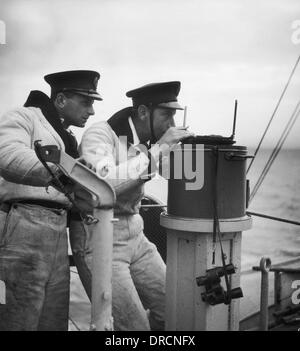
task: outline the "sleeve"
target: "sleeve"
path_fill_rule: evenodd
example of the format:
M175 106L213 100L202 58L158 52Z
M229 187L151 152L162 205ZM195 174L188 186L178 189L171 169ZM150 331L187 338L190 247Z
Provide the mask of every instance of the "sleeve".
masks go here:
M32 117L25 113L26 112L16 110L7 113L2 116L0 120L0 175L8 181L21 184L35 186L47 186L51 180L51 176L39 160L34 151L31 147L32 143L33 128ZM57 166L51 165L51 169L55 172L57 172Z
M99 126L94 126L87 130L83 135L80 147L80 152L84 158L93 164L99 177L106 179L114 188L117 194L127 191L139 184L151 179L157 168L154 161L150 162L153 158L145 146L141 151L133 147L129 148L128 152L129 160L121 163L117 165L116 158L116 154L118 147L115 143L113 135L107 123L103 123Z

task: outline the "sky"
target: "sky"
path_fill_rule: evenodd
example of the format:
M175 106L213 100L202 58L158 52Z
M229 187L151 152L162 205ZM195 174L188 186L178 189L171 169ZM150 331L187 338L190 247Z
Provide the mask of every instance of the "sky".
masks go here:
M99 120L105 120L118 110L131 104L125 94L127 91L151 82L180 80L182 85L179 100L182 105L187 107L187 123L196 134L218 134L226 136L231 135L234 106L234 100L238 99L238 116L236 130L236 144L252 147L257 145L300 53L300 33L297 41L297 24L300 20L300 0L96 0L0 0L0 20L5 23L6 35L5 44L0 45L0 113L22 105L31 90L39 89L49 94L50 89L43 79L44 75L58 71L77 69L92 69L101 73L98 89L105 100L94 103L95 113L88 122L87 127ZM300 98L300 63L263 145L272 148ZM286 142L285 147L300 148L300 121L298 121ZM80 139L84 129L74 128L74 133ZM182 125L182 115L178 114L177 123Z

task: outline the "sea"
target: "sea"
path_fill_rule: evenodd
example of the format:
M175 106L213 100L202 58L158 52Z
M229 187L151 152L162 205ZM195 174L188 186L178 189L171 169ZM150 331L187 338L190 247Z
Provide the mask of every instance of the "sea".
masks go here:
M244 232L242 236L241 279L241 286L245 295L240 304L240 315L241 319L253 313L259 309L260 274L252 270L252 266L258 266L261 258L266 257L271 259L272 265L296 258L300 258L300 226L253 216L253 224L251 229ZM258 191L248 207L248 211L255 212L281 218L300 222L300 149L282 149L273 163ZM90 322L90 304L83 289L75 268L72 268L71 273L70 330L88 330ZM268 159L272 153L272 149L260 149L246 177L250 182L250 189L254 187ZM147 183L146 188L146 193L155 197L166 204L167 200L167 181L160 178ZM269 299L271 303L274 296L273 281L271 276ZM254 154L254 150L249 149L247 154Z

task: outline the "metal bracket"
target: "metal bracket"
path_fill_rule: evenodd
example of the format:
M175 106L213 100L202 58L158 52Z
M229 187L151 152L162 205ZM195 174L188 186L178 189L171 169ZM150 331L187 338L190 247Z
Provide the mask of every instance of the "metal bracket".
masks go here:
M228 161L242 161L248 159L252 159L255 157L252 155L240 155L233 152L227 152L226 154L225 152L224 158Z
M113 208L116 198L114 190L110 184L106 180L101 178L94 172L62 151L55 145L47 145L39 147L40 155L44 161L56 164L59 168L65 175L96 196L98 201L97 208Z

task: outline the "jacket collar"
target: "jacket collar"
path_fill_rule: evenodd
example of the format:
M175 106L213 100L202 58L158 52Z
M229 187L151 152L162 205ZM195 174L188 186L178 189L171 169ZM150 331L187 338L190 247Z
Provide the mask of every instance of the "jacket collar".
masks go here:
M35 107L40 108L44 116L54 129L61 138L65 146L65 150L67 154L74 158L79 158L78 149L78 145L75 137L66 130L64 128L61 122L55 107L50 99L47 95L40 91L35 90L31 91L23 107Z
M123 136L127 136L127 140L129 144L133 144L133 135L129 124L128 119L132 114L132 107L127 107L115 113L107 122L113 130L118 137Z

